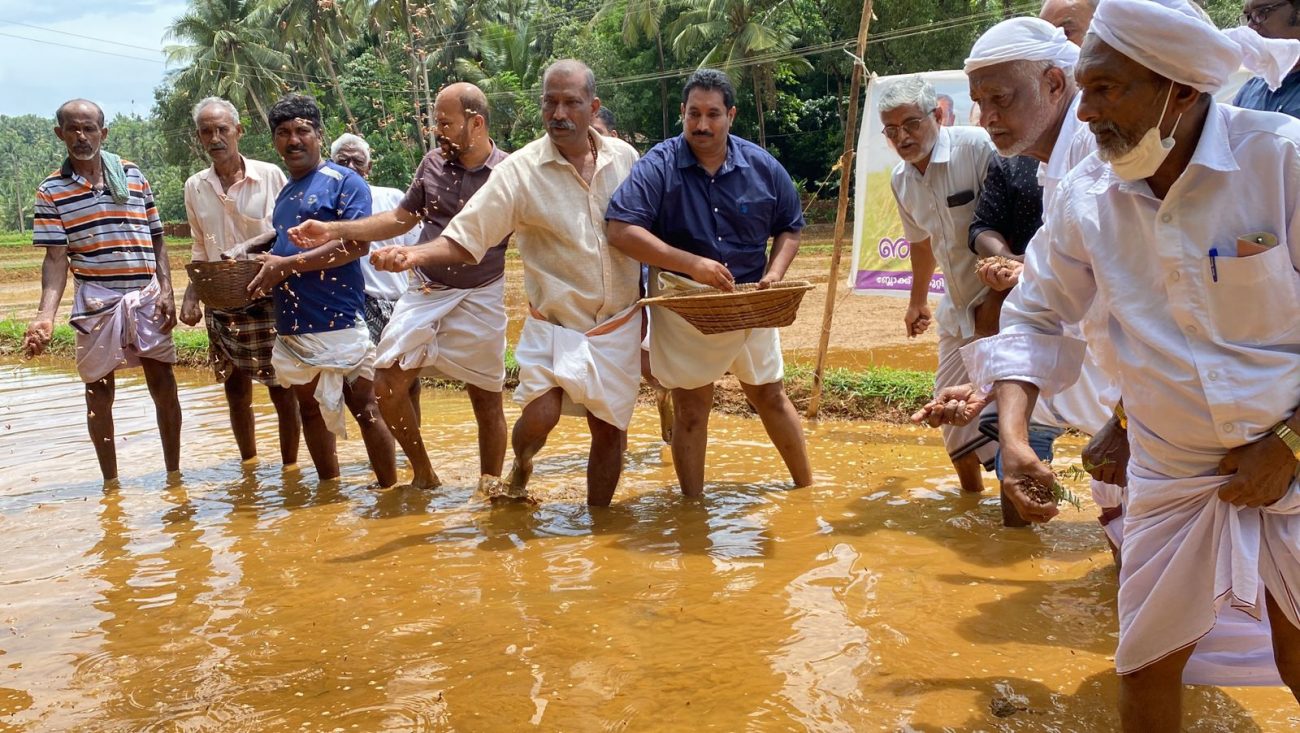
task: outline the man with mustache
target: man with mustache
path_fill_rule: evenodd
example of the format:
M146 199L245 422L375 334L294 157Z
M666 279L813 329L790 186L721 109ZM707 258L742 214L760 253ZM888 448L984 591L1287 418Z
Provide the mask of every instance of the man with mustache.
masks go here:
M339 475L335 436L346 437L345 412L350 412L360 427L370 462L381 488L396 484L394 441L380 413L373 390L374 350L364 320L364 280L358 259L368 251L367 243L337 239L305 253L289 241L288 230L306 220L358 219L370 215L370 188L356 172L321 158L322 128L320 111L312 97L292 93L277 101L267 112L275 146L289 173L289 179L277 198L272 218L276 236L270 254L260 256L264 266L248 288L255 297L271 292L274 299L277 337L271 354L278 384L294 387L308 449L321 480L335 480Z
M411 287L401 295L377 348L376 389L385 418L412 465L414 486L432 489L440 484L421 436L418 386L421 373L464 381L477 422L480 459L479 491L490 497L501 494L501 477L506 446L506 425L501 396L505 377L504 356L507 319L504 304L504 265L507 240L504 236L475 264L451 264L413 269ZM307 221L289 231L294 242L303 247L318 246L336 238L375 242L407 235L423 222L420 238L425 242L435 240L508 156L493 143L488 131L489 111L486 97L476 85L462 82L449 85L437 95L434 108L438 147L424 156L404 197L394 207L361 220L329 222ZM377 271L380 276L395 274Z
M881 91L878 105L886 139L902 159L892 171L891 185L905 235L911 246L912 279L909 305L903 322L910 338L927 331L932 320L929 304L930 284L937 266L944 275L945 289L938 308L939 348L935 392L970 381L958 350L976 338L976 322L983 308L996 308L998 304L987 299L989 290L975 274L977 259L967 246L969 228L993 151L988 135L978 127L943 127L934 87L918 76L901 79ZM983 492L982 465L994 459L996 446L973 425L943 425L943 439L963 491Z
M587 504L605 506L612 500L622 469L626 435L637 395L640 310L637 306L639 264L607 244L603 219L609 199L636 161L636 152L623 141L597 134L590 123L600 106L593 72L580 61L565 58L550 65L543 74L541 108L547 135L521 148L501 164L434 241L412 247L383 249L370 256L378 269L429 269L480 262L511 232L522 262L529 309L515 354L520 372L515 398L524 408L513 430L514 464L504 490L509 497L525 498L535 456L563 414L585 417L592 439L587 468Z
M1300 309L1300 220L1293 203L1300 199L1300 124L1285 117L1216 104L1212 96L1242 64L1247 46L1215 28L1187 0L1101 0L1074 74L1082 91L1077 114L1095 134L1098 150L1063 177L1047 204L1044 227L1030 246L1023 277L1004 305L1001 333L970 346L978 364L977 383L996 385L1005 468L1004 489L1026 518L1048 522L1058 510L1033 487L1052 484L1053 476L1025 444L1028 415L1039 394L1053 394L1076 379L1084 345L1063 334L1063 325L1081 320L1095 302L1103 308L1119 386L1124 394L1130 449L1119 604L1120 717L1125 731L1178 731L1184 667L1230 608L1270 621L1272 645L1220 653L1220 666L1236 671L1242 658L1263 658L1295 695L1300 692L1300 490L1295 477L1300 463L1300 331L1294 314Z
M53 322L71 270L74 284L74 304L70 322L75 332L77 369L85 385L88 428L104 481L116 481L118 473L112 410L115 392L115 374L120 367L141 366L154 404L167 472L179 471L181 415L173 366L177 358L171 332L176 322L174 298L163 232L150 185L137 166L101 149L109 133L101 107L87 100L75 98L57 109L55 133L69 152L61 167L38 186L34 211L33 244L44 249L38 312L25 333L24 348L29 357L42 353L52 338Z
M1079 50L1060 29L1039 18L1014 18L997 24L977 40L965 65L973 100L981 107L981 125L988 130L1000 156L1009 161L1015 156L1037 161L1037 178L1043 200L1049 200L1065 173L1094 150L1094 138L1074 117L1079 98L1072 74ZM1084 452L1084 462L1094 474L1093 497L1102 509L1100 521L1115 552L1121 540L1120 523L1124 466L1127 460L1127 440L1111 409L1119 398L1111 380L1100 368L1098 351L1105 338L1096 339L1077 385L1040 403L1031 433L1040 459L1051 459L1051 434L1070 426L1095 437ZM1022 255L996 263L984 262L977 276L994 291L990 300L1000 303L1019 281ZM937 396L937 402L967 401L967 407L983 409L991 394L975 393L972 385L961 385ZM985 230L976 236L975 248L983 254L1000 254L998 236ZM1025 525L1006 495L1002 495L1004 524ZM996 424L989 421L992 410L985 411L984 430L996 433ZM1097 313L1094 332L1101 335L1103 314ZM1071 325L1072 333L1079 334L1079 327Z
M248 159L240 154L239 145L244 132L237 109L225 99L209 96L195 105L193 114L198 142L213 163L210 167L192 175L184 184L186 212L194 241L192 261L213 261L233 247L266 241L273 232L271 217L277 195L286 182L283 172L274 164ZM232 430L243 462L257 457L252 382L265 384L278 418L280 455L285 466L296 464L299 446L300 426L293 391L276 383L270 354L276 337L273 300L264 297L238 309L201 309L193 283L186 288L179 319L192 327L206 317L210 359L217 381L222 384L227 400Z
M757 283L760 289L781 281L797 253L804 221L800 202L790 176L768 152L729 131L737 113L734 88L724 72L700 68L688 78L681 95L682 135L659 143L638 162L611 201L606 215L612 246L650 266L650 295L697 288L697 283L732 291L735 283ZM784 389L784 368L777 328L760 328L706 335L669 310L655 310L649 335L651 368L662 385L671 390L674 409L671 447L674 466L683 495L694 498L703 495L709 415L713 404L714 383L728 372L735 374L798 487L811 485L812 476L800 420Z

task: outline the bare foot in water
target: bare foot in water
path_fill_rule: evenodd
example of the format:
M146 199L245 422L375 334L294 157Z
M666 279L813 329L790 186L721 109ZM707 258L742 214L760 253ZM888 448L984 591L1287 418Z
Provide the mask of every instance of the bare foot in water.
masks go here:
M422 476L417 473L407 485L411 488L417 489L430 490L438 488L442 485L435 472L427 476Z
M532 503L537 503L527 492L527 484L530 479L533 468L531 461L524 463L515 458L509 475L504 481L487 476L481 477L479 488L483 489L492 503L515 502L520 501Z

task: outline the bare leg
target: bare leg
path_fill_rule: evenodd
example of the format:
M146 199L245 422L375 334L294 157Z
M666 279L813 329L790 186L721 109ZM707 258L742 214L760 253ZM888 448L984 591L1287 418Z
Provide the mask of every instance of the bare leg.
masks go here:
M589 506L608 506L611 502L621 474L626 446L626 432L587 413L587 420L592 440L588 459L587 478L587 502Z
M115 435L112 408L115 396L115 374L111 372L98 381L85 384L85 396L87 407L87 423L90 436L104 480L109 481L118 478L118 471L114 441Z
M511 473L507 481L508 488L514 493L523 493L531 476L534 456L545 444L550 432L557 424L561 415L563 390L555 388L529 402L524 408L512 431L512 445L515 457Z
M671 449L674 466L683 495L690 497L700 497L703 491L708 423L713 400L714 385L710 384L696 389L672 389L674 414Z
M162 444L166 469L169 473L179 471L180 435L182 418L179 402L177 386L172 365L151 359L141 358L141 363L148 388L154 403L157 422Z
M269 385L268 390L269 397L277 413L279 444L283 464L287 466L297 463L301 430L297 402L294 392L291 388Z
M769 437L783 459L797 488L812 485L812 474L808 457L800 417L785 392L783 380L762 385L749 385L742 382L742 389L750 403L755 407Z
M476 419L478 430L478 441L480 456L480 474L499 477L502 471L507 441L506 434L506 425L501 392L492 392L467 384L466 387Z
M981 493L985 490L982 473L982 466L977 455L973 451L957 459L953 459L952 463L957 473L962 491L973 493Z
M395 365L377 370L374 386L374 391L385 422L401 447L411 466L413 473L412 486L419 488L435 488L441 484L433 468L420 432L420 422L415 402L411 399L412 385L418 390L418 371L402 369Z
M242 461L247 461L257 456L255 433L255 419L252 407L252 381L246 374L238 370L232 370L223 384L227 401L232 430Z
M1272 639L1276 662L1281 678L1296 699L1300 703L1300 631L1287 619L1270 591L1266 591L1266 603L1272 634Z
M1120 677L1120 713L1122 729L1125 733L1178 733L1181 726L1182 676L1183 670L1195 647L1194 643L1138 671Z
M418 376L412 380L409 390L409 395L415 415L417 425L422 425L422 417L420 400L421 392L421 382Z
M334 435L328 428L321 413L320 406L315 397L314 393L318 377L307 384L292 386L296 397L306 444L320 480L331 480L339 477L339 468L336 451L336 440Z
M360 378L349 384L345 384L344 391L345 402L359 425L371 465L381 487L393 487L397 482L396 460L394 439L379 410L372 380Z

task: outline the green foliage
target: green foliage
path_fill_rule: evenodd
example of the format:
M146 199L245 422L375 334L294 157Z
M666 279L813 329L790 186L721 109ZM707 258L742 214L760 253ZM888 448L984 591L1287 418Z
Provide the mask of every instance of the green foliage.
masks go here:
M246 131L240 149L247 157L279 163L265 121L265 110L281 95L293 89L313 94L321 104L328 138L352 127L372 145L374 183L405 188L416 165L432 144L427 109L437 90L450 81L473 80L489 95L492 137L507 150L516 149L542 134L538 97L542 70L555 58L583 58L594 70L602 103L616 114L620 134L642 150L679 132L680 89L686 75L702 65L721 65L734 76L739 113L732 132L767 145L806 193L831 201L838 194L839 176L833 169L841 154L853 48L862 7L861 0L188 0L187 9L171 24L166 52L173 71L157 89L150 117L113 119L108 148L138 162L152 183L163 219L183 219L182 185L187 176L209 164L194 139L191 109L203 96L222 95L238 107ZM959 68L976 36L1006 15L1037 12L1038 0L875 0L866 65L879 75ZM47 117L0 117L0 229L29 229L34 188L62 160L63 150ZM1219 25L1235 24L1241 0L1204 0L1207 10Z

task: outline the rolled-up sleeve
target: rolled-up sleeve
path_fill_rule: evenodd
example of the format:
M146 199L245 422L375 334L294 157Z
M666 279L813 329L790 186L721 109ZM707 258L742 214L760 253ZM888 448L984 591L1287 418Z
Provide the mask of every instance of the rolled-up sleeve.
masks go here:
M774 191L777 203L773 213L772 228L769 234L776 236L782 233L792 231L797 232L802 230L805 226L802 205L796 188L789 174L778 164L774 164L773 179Z
M962 355L969 373L980 387L987 387L998 381L1011 380L1033 383L1046 395L1058 393L1076 382L1084 358L1086 344L1082 341L1063 335L1063 324L1081 322L1096 296L1097 286L1090 261L1074 218L1069 193L1063 191L1056 197L1046 223L1030 243L1021 280L1003 305L999 334L976 341L962 349Z
M442 234L469 252L474 258L476 263L482 260L487 251L501 242L516 229L523 205L523 198L520 194L523 185L511 158L497 167L484 185L469 200L461 210L448 224Z

